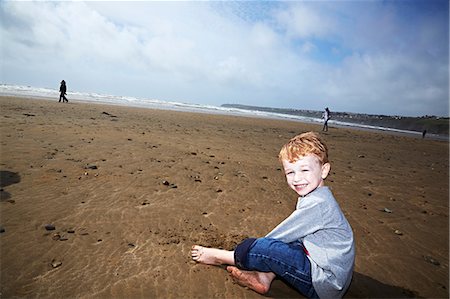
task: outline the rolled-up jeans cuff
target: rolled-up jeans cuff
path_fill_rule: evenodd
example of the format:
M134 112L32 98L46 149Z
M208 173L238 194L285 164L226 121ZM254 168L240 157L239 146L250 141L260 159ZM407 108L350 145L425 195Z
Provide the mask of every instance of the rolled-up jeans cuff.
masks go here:
M238 268L245 269L246 267L247 258L250 248L256 240L256 238L248 238L243 241L239 244L237 246L234 251L234 254L235 264Z

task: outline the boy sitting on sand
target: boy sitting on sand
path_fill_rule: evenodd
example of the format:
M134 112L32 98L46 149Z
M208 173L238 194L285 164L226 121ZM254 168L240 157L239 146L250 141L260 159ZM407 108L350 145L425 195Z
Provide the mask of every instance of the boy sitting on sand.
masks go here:
M192 259L200 263L215 265L228 264L227 270L239 284L248 287L261 294L267 293L272 282L277 276L290 284L297 290L307 297L336 298L343 296L350 284L353 271L355 253L353 235L351 228L329 188L324 185L324 181L330 170L327 147L316 133L307 132L293 138L283 146L279 154L279 158L283 165L288 185L300 196L295 211L263 238L250 238L237 245L234 251L203 247L198 245L193 246L191 252Z

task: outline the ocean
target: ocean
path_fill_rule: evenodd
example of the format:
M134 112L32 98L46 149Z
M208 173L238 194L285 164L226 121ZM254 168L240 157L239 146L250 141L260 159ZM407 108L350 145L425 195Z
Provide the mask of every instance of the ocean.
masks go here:
M75 101L89 103L110 104L115 105L156 109L206 113L250 117L280 119L310 123L323 123L323 119L310 117L270 112L207 105L185 103L153 99L139 98L127 96L121 96L82 92L67 92L67 96L70 101ZM56 89L4 84L0 84L0 95L34 98L59 99L59 91ZM353 123L349 123L335 120L329 120L329 126L350 127L373 130L394 132L399 133L417 136L421 136L421 132L412 131Z

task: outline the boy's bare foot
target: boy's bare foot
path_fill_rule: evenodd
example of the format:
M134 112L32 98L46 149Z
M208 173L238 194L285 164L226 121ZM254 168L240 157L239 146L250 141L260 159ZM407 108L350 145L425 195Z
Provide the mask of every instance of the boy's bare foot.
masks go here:
M229 251L220 249L203 247L198 245L193 245L191 251L191 256L194 261L201 263L212 265L220 265L225 264L234 265L234 255L233 251Z
M255 291L260 294L266 294L269 290L271 284L275 277L275 274L270 272L269 273L263 272L249 271L241 270L236 267L232 266L228 266L227 270L235 281L240 285L251 289Z

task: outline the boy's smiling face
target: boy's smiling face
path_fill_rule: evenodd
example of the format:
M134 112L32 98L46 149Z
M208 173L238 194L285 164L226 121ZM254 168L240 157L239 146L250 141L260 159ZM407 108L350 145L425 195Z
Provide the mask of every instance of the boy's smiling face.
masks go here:
M330 168L330 164L326 163L322 165L320 161L317 156L311 154L304 156L300 157L297 161L293 162L289 162L288 160L283 160L282 163L284 168L287 181L288 185L300 196L305 196L319 187L324 186L324 180L327 176L329 172Z

